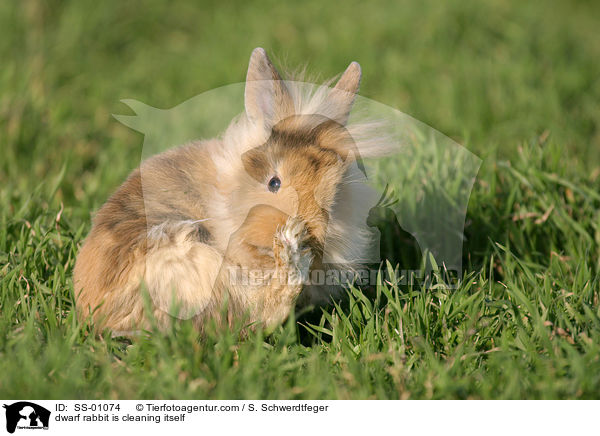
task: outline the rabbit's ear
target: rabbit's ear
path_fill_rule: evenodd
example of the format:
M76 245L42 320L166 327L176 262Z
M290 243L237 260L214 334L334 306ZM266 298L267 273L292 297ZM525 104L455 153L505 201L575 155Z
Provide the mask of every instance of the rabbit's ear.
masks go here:
M344 72L335 86L330 92L327 99L327 104L331 115L330 117L342 125L346 124L356 96L358 92L362 74L360 65L356 62L352 62Z
M251 55L247 74L245 92L245 107L247 115L253 122L262 122L271 127L281 120L293 114L293 101L287 88L280 75L271 62L264 49L259 47L253 50Z

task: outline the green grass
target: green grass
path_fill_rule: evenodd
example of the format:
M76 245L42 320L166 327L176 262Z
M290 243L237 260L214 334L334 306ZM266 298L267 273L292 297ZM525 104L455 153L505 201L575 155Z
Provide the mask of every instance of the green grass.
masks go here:
M33 1L0 3L0 317L0 397L39 398L600 398L600 389L600 41L600 7L592 1L542 3L504 2L348 2L342 7L311 0L302 4L263 1L262 5L152 1L142 3ZM90 227L90 216L139 163L143 137L118 123L110 114L129 112L118 100L131 97L157 107L170 108L201 92L243 80L249 52L260 45L292 67L305 63L324 78L340 72L352 59L360 62L364 71L362 95L395 107L449 135L484 160L468 205L464 247L465 276L459 289L450 289L441 282L431 291L399 286L394 279L366 291L351 290L346 303L292 319L268 336L258 332L241 341L235 331L210 331L201 339L186 322L167 332L129 340L94 335L74 317L72 272L77 250ZM385 230L385 258L403 263L409 257L391 222Z

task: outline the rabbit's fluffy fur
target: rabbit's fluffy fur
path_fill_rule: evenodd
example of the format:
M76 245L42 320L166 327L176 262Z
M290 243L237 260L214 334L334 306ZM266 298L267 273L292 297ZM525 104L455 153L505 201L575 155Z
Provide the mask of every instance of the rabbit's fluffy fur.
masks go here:
M200 330L208 318L229 322L244 315L249 322L271 326L283 321L295 305L324 301L337 291L335 286L313 286L303 281L310 269L351 269L357 266L370 237L357 211L364 207L364 188L356 161L357 155L366 156L379 152L380 144L360 125L346 124L359 84L362 70L353 62L332 89L324 85L309 92L297 82L284 82L262 48L256 48L251 55L245 90L245 113L233 121L220 138L194 142L166 151L143 162L97 213L90 233L80 250L74 272L77 309L83 320L91 316L95 324L119 332L128 332L149 327L146 310L150 310L160 326L166 326L171 321L174 307L179 318L191 318ZM238 282L235 277L240 268L263 271L263 277L256 282ZM268 184L275 175L280 181L280 189L273 193ZM143 288L151 295L152 309L144 304ZM328 264L322 262L325 244L328 251Z

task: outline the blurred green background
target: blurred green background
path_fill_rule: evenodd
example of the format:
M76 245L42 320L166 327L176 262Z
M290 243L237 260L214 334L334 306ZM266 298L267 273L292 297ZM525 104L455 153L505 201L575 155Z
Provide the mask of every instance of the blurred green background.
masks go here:
M35 0L3 0L0 11L0 397L67 397L472 398L597 398L600 394L600 311L599 307L600 201L600 3L596 1L406 1L286 2ZM290 324L266 339L259 335L239 344L233 335L215 334L199 342L190 329L127 343L92 336L74 318L71 276L77 249L90 227L90 217L140 162L143 137L112 118L111 114L132 114L120 99L131 98L159 108L170 108L202 92L244 80L250 51L262 45L282 69L304 66L322 79L332 77L356 59L363 67L362 95L396 108L448 135L484 160L467 211L464 266L468 277L457 291L441 286L431 294L383 287L375 303L354 294L352 311L326 311L315 329Z
M250 51L261 45L282 65L294 68L304 65L324 79L340 73L352 59L360 62L364 72L361 93L415 117L460 142L483 158L495 153L509 157L520 142L547 133L564 148L564 156L582 171L591 171L598 165L600 154L599 118L600 110L600 40L597 36L600 8L597 2L452 1L323 3L319 2L216 2L148 1L142 2L25 0L21 2L5 1L0 4L0 109L2 160L0 169L3 197L32 189L38 182L57 174L64 163L68 165L59 199L94 210L139 162L142 138L113 120L111 113L130 113L119 101L130 97L160 108L169 108L206 90L244 80Z

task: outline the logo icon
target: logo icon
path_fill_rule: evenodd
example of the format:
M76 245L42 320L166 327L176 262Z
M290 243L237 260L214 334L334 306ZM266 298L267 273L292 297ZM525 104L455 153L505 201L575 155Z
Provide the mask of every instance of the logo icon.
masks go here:
M2 405L6 410L6 428L9 433L14 433L17 428L22 429L48 429L50 416L50 411L43 407L31 402L22 401L7 405Z

